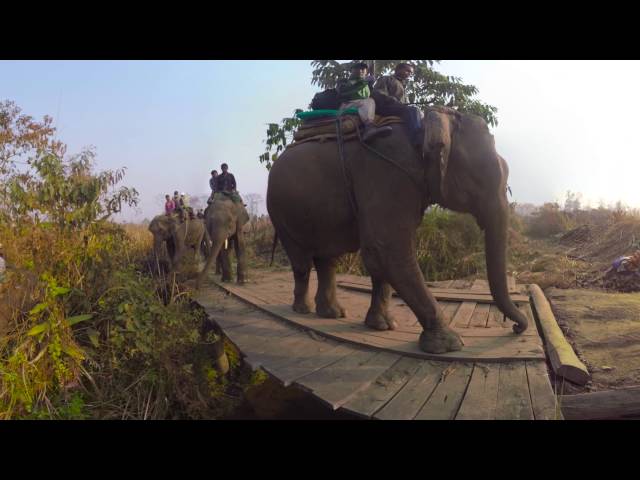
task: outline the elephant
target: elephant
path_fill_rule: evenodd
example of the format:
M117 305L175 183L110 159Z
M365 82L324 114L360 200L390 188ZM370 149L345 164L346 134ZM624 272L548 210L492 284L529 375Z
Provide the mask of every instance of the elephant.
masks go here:
M167 250L169 257L170 271L176 268L186 249L189 248L194 248L194 259L196 259L199 251L206 250L210 241L203 220L199 219L191 219L181 222L177 215L169 215L163 214L155 217L150 223L148 227L154 238L154 252L160 258L161 256L162 244L166 243Z
M460 350L464 347L461 337L444 323L441 309L426 285L416 257L416 232L427 206L437 204L448 209L472 214L485 235L487 272L490 290L499 309L514 322L514 333L522 333L527 327L527 319L509 298L506 274L506 256L509 209L507 194L508 165L496 151L494 138L482 118L444 107L426 107L424 124L424 140L421 148L412 145L403 124L394 124L390 135L367 144L356 141L342 143L342 158L335 142L309 142L288 146L273 164L268 177L267 209L280 240L291 262L295 284L293 310L300 313L310 313L312 308L308 295L310 270L313 262L317 271L318 287L315 297L316 312L320 317L333 318L345 317L346 312L336 299L335 273L337 258L342 254L359 250L372 282L372 299L363 323L372 330L397 329L397 323L387 310L392 287L412 310L423 329L418 342L422 351L437 354Z
M198 277L196 287L199 288L204 280L214 258L221 256L222 270L222 281L231 281L231 271L228 251L225 247L226 239L234 246L237 260L237 283L242 284L247 281L247 263L243 227L249 220L249 216L242 202L236 202L224 194L216 194L215 198L205 211L205 226L212 243L211 248L204 267Z

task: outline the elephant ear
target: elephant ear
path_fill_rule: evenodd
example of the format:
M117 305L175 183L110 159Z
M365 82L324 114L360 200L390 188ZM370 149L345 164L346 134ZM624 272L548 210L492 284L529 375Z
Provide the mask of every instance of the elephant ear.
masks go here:
M440 190L443 197L447 199L447 183L445 179L447 175L450 150L451 150L453 124L454 120L453 115L434 110L429 110L424 120L425 126L425 133L423 149L426 158L438 162L440 173Z

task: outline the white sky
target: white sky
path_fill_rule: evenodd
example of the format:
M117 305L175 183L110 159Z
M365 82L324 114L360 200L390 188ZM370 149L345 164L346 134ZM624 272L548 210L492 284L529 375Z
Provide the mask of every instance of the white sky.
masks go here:
M236 176L241 194L266 194L267 172L257 159L263 151L267 123L279 121L297 108L306 108L318 88L311 85L310 60L283 61L0 61L0 100L15 100L25 113L40 118L47 113L55 118L60 139L69 145L69 153L76 153L83 145L96 145L99 169L128 168L124 184L137 188L141 194L140 212L128 212L123 218L138 221L162 212L162 196L177 189L192 194L207 194L209 171L225 161ZM444 74L457 76L479 88L479 99L498 107L499 126L493 130L498 151L509 162L513 201L540 204L549 201L564 201L566 190L578 192L595 207L601 200L610 205L620 200L629 206L640 208L638 149L639 138L637 114L640 110L640 61L483 61L445 60L435 67Z
M638 161L640 96L640 61L444 61L439 65L442 73L458 76L479 88L479 99L498 107L499 126L493 130L498 151L510 165L510 183L516 201L538 203L555 199L563 201L567 190L581 193L595 207L601 199L608 205L620 200L629 206L640 207L640 166Z

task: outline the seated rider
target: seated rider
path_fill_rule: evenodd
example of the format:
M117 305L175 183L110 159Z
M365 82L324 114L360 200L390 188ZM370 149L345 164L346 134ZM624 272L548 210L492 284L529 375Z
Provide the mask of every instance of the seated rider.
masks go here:
M185 217L184 213L188 214L189 219L193 219L195 218L194 213L192 208L189 204L189 200L188 197L185 192L182 192L180 196L180 206L183 211L182 219L186 218Z
M393 75L384 76L378 79L374 86L372 95L376 102L379 113L383 113L386 115L396 115L402 117L408 129L412 143L417 146L422 147L423 141L422 121L423 115L419 108L407 105L408 101L405 90L408 80L414 73L414 69L413 65L406 63L399 63L396 67Z
M372 98L370 98L371 94L370 82L372 82L371 78L365 78L368 68L367 63L355 63L351 68L351 75L348 80L340 80L336 88L341 110L353 107L357 107L359 116L365 127L362 139L365 142L378 135L385 135L391 133L391 127L376 127L374 124L376 104Z
M165 213L168 217L169 216L173 213L176 207L175 203L174 202L171 198L169 194L165 195Z
M211 194L208 200L207 201L208 204L212 202L214 197L217 190L217 180L219 175L218 174L217 170L212 170L211 172L211 176L209 180L209 185L211 190Z
M180 201L180 196L178 191L176 190L173 197L174 209L175 213L180 214L181 214L182 210L181 204Z

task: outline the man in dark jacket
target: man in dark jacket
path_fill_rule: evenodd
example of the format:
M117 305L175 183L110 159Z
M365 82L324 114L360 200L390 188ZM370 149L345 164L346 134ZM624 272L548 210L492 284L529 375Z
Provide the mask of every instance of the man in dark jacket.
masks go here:
M384 76L379 79L374 86L372 96L376 102L379 113L387 115L395 115L400 116L404 120L410 135L412 143L421 148L423 142L422 113L417 107L407 105L408 101L405 90L407 82L414 72L414 67L406 63L399 63L396 67L393 75Z
M221 166L222 174L218 175L217 182L217 187L216 192L226 192L230 193L235 192L237 187L236 182L234 175L228 172L228 166L225 162Z

